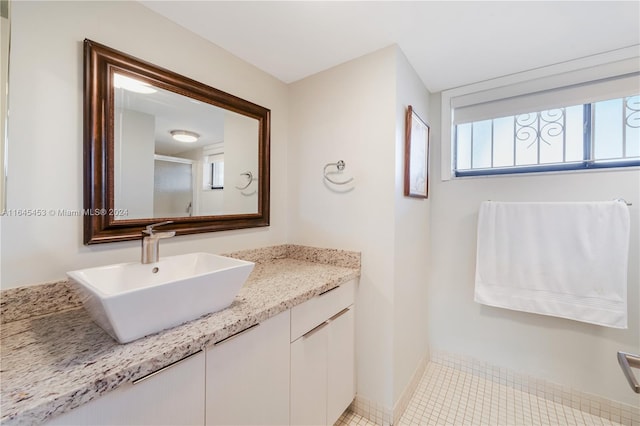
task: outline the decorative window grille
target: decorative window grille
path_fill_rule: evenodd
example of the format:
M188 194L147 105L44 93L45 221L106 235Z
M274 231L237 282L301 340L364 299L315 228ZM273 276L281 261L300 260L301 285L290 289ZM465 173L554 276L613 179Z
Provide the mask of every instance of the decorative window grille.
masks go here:
M442 179L447 180L455 176L488 175L515 173L612 167L640 166L640 65L637 48L617 50L594 56L525 72L442 92Z
M596 102L525 113L457 124L454 129L455 153L454 168L457 176L497 174L628 166L640 165L640 94Z

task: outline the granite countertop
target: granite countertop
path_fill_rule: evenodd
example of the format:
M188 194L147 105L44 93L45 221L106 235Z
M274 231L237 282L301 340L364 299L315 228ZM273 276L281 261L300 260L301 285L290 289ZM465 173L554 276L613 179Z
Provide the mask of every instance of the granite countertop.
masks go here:
M251 325L265 320L313 297L324 291L358 277L360 273L360 253L288 245L284 245L263 249L233 253L228 255L256 262L254 270L230 307L171 329L154 334L127 344L119 344L94 323L68 290L59 289L68 283L63 282L42 286L3 291L3 310L8 310L0 331L0 360L1 423L5 425L24 424L39 424L56 415L70 410L126 383L135 380L211 345ZM16 303L14 299L51 300L43 295L34 295L38 291L53 291L65 309L44 313L40 310L35 311L36 315L13 315L11 303Z

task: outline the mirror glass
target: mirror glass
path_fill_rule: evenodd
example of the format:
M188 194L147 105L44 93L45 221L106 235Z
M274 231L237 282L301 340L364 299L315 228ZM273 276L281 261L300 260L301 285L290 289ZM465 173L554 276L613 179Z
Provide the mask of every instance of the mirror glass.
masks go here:
M89 40L85 40L85 175L84 182L85 216L85 244L91 244L140 238L142 230L149 224L171 220L170 228L180 235L269 225L269 147L270 113L268 109Z
M259 123L256 119L181 95L115 72L112 82L115 94L114 127L114 207L116 220L129 219L229 215L244 213L258 213L258 200L255 180L248 182L247 173L255 174L258 166Z

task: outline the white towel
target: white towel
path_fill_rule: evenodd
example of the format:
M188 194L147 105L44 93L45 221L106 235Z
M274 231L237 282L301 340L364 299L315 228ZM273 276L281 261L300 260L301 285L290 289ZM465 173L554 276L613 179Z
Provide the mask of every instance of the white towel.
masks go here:
M616 328L627 328L627 274L630 222L628 208L623 201L581 203L525 203L483 202L479 211L475 291L475 301L487 305L571 319Z

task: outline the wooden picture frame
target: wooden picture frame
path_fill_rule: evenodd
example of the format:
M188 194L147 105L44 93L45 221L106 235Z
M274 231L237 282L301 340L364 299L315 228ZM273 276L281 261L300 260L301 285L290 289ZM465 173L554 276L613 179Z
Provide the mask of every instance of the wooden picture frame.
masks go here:
M416 114L411 105L407 106L405 130L405 165L404 188L404 195L409 197L422 198L428 198L428 189L429 139L430 129L429 125Z

